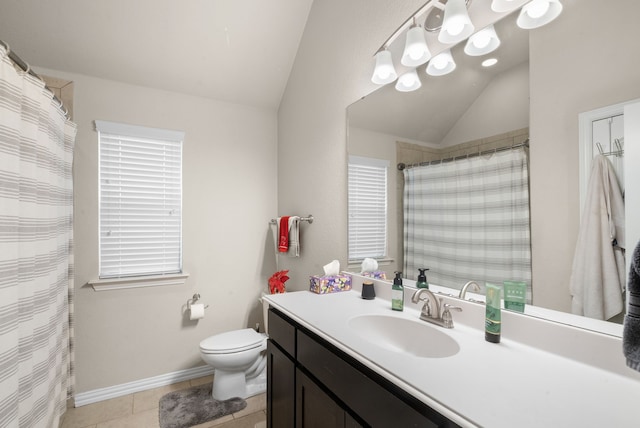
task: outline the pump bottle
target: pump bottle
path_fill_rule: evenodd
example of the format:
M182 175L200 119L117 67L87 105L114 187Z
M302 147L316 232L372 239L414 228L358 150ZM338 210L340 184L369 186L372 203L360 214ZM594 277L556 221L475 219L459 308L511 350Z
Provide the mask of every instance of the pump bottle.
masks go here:
M392 300L392 310L403 311L404 295L404 290L402 282L402 272L396 271L395 274L396 275L393 281L391 296Z
M425 271L430 270L427 268L418 268L419 272L418 278L416 284L417 289L424 288L428 289L429 285L425 274Z

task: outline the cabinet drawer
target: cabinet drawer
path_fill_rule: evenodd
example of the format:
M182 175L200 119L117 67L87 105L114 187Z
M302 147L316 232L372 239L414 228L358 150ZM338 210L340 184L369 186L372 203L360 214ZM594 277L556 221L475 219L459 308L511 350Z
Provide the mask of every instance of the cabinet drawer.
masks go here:
M296 337L295 332L296 330L290 319L272 307L268 312L268 330L269 338L280 346L287 353L294 358L296 349L295 343Z
M299 363L321 383L323 384L369 425L373 427L389 427L393 426L412 427L458 427L452 422L390 382L371 371L343 352L321 339L297 330L297 358Z

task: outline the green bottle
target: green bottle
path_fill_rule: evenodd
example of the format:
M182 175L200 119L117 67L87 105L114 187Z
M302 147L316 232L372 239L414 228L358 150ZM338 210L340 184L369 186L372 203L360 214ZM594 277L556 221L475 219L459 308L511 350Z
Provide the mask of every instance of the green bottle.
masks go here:
M425 271L430 270L427 268L418 268L419 272L418 278L416 284L417 289L424 288L428 289L429 285L425 274Z
M402 282L401 272L395 271L396 276L393 281L391 297L392 299L392 310L403 311L404 295L404 290Z

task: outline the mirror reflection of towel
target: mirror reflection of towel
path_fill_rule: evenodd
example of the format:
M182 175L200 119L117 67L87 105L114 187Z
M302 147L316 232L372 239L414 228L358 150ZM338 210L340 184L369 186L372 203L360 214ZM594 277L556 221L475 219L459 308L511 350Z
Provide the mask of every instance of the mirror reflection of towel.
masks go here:
M602 155L598 155L594 159L574 257L570 282L570 289L572 296L572 313L598 319L606 320L622 312L624 308L625 272L624 250L625 246L624 237L625 232L624 203L617 179L608 159Z
M628 302L627 307L627 313L624 318L623 335L623 351L626 358L627 366L635 370L640 371L640 243L639 241L632 256L627 289Z

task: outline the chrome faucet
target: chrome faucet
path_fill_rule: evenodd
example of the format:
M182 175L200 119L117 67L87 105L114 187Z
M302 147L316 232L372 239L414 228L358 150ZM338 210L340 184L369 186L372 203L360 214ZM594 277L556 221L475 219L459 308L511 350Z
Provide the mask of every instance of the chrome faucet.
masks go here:
M460 299L464 300L466 295L467 289L471 286L473 289L473 291L479 292L481 289L479 285L474 281L469 281L464 285L460 291L459 296Z
M443 306L444 310L441 316L441 308L442 300L434 295L429 289L418 289L412 296L411 301L414 303L425 302L421 310L420 319L447 328L453 328L453 320L450 310L462 311L461 307L451 305L446 302ZM426 294L427 298L421 298L422 294Z

